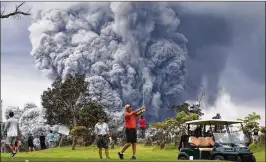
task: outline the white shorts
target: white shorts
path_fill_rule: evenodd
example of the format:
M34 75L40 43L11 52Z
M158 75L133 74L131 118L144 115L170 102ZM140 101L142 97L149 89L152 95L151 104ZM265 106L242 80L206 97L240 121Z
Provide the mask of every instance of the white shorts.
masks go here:
M14 136L10 136L12 137L7 137L6 140L6 144L9 145L15 145L16 139L18 137Z

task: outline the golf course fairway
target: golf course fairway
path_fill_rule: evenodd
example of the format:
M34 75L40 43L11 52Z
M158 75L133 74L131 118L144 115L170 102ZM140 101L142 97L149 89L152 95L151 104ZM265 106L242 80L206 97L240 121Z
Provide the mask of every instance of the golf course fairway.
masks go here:
M92 161L94 162L99 161L130 161L131 153L131 147L124 153L124 160L119 160L117 153L120 148L110 149L110 159L106 159L104 158L101 160L98 155L98 150L95 145L89 147L76 147L76 150L71 150L71 147L64 147L44 150L33 152L27 154L24 152L18 152L16 156L12 159L9 157L10 153L5 153L1 154L1 162L24 162L28 159L28 162L78 162ZM156 147L145 147L142 145L137 145L137 155L136 153L137 161L141 161L145 162L154 161L161 161L168 162L177 161L176 156L177 158L177 150L170 144L165 147L165 150L161 150ZM253 149L251 148L255 155L258 162L265 162L265 147L261 146L256 146L252 145ZM103 154L104 156L104 151Z

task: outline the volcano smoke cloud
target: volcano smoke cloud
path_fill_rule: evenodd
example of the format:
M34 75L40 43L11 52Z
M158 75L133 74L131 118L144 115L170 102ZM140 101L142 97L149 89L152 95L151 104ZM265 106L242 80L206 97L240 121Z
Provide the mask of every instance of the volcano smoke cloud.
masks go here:
M86 3L86 5L76 5L65 10L51 10L40 15L38 20L29 27L31 40L33 47L31 54L36 60L37 65L46 75L52 79L58 76L65 76L68 74L86 74L90 84L88 88L93 100L98 100L109 108L115 110L120 110L125 103L130 103L134 107L140 106L142 102L142 92L145 91L145 104L152 108L149 112L153 113L157 116L164 106L174 102L170 99L176 98L184 91L185 83L184 77L186 73L185 62L187 59L187 51L186 47L187 39L181 34L176 31L180 22L174 10L170 8L168 4L150 3ZM142 85L142 79L146 81Z
M178 3L125 2L91 3L69 4L64 10L59 8L38 12L32 24L29 28L32 47L31 54L34 58L39 69L51 79L69 74L85 74L90 84L88 88L91 98L99 101L105 105L112 111L120 111L124 104L129 103L134 107L138 107L142 104L143 90L145 94L145 103L148 108L147 114L157 118L163 118L171 113L167 110L168 105L176 104L195 98L201 86L204 79L207 83L204 89L208 95L208 103L213 104L217 97L220 73L224 70L229 51L226 47L233 41L229 36L233 31L228 25L227 19L220 15L201 14L190 12Z

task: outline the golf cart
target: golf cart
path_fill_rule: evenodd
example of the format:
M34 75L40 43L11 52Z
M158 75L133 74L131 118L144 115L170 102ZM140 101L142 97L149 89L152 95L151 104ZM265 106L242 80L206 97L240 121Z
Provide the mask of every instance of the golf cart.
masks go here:
M239 126L235 127L237 124L243 127L242 122L238 121L232 121L216 119L209 120L196 120L190 121L185 123L187 127L186 128L185 135L182 134L179 147L179 153L177 159L180 160L222 160L242 162L256 162L255 156L253 154L249 149L249 148L245 146L248 140L243 132L239 132Z

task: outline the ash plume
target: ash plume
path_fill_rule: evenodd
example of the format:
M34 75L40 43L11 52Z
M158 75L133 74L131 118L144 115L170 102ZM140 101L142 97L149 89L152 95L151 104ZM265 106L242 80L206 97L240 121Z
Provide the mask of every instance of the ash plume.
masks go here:
M88 89L93 100L97 100L104 104L111 110L119 112L124 104L129 103L134 107L141 106L142 102L143 90L145 93L145 103L148 108L148 113L159 118L159 114L165 110L166 106L178 100L178 96L184 91L186 69L185 62L187 59L187 51L186 46L187 40L184 35L177 31L180 21L177 17L176 11L172 9L170 5L166 3L151 3L111 2L109 3L84 3L72 6L67 9L53 9L39 14L32 25L29 28L32 47L31 55L35 58L37 67L46 75L52 79L58 76L65 76L68 74L86 74L89 85ZM142 80L146 81L142 85Z
M122 110L122 106L128 103L135 108L141 106L144 92L147 111L145 115L150 116L154 119L161 119L172 114L166 107L174 104L178 104L187 100L195 100L200 88L203 86L208 98L208 104L213 104L217 98L221 73L225 68L229 58L238 56L231 54L233 49L240 47L233 37L246 34L251 29L247 25L253 25L251 20L257 15L252 15L256 10L257 5L233 3L208 3L209 7L204 7L205 3L141 2L86 2L74 4L67 3L67 7L40 11L35 15L34 21L29 28L32 47L31 54L35 60L37 67L47 76L52 79L58 76L64 77L68 74L86 74L89 85L90 98L96 100L107 106L110 112ZM245 10L247 14L242 10L251 5L252 11ZM242 27L242 23L246 25L246 28ZM243 49L250 48L246 45ZM246 21L242 21L244 16ZM241 26L237 23L241 21Z

